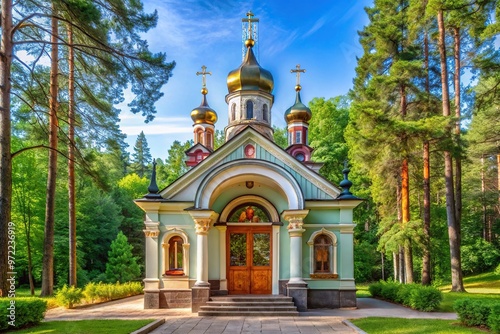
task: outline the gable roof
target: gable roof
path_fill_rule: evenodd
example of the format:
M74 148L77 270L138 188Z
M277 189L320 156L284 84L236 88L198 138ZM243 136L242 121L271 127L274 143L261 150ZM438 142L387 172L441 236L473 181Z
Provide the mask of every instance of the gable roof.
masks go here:
M305 199L322 200L331 200L335 199L340 195L341 191L338 187L291 156L283 149L250 126L249 126L216 150L204 160L184 174L171 184L159 192L165 200L186 200L186 198L176 199L177 196L189 189L196 189L206 175L216 167L231 161L242 159L242 163L246 160L243 151L244 147L249 144L253 144L258 150L254 159L251 158L247 160L264 160L279 165L295 176L302 189L305 194Z

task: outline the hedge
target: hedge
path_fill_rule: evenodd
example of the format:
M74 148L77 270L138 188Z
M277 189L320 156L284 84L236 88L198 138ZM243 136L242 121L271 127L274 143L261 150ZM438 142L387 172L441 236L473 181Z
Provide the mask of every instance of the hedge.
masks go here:
M453 306L454 310L457 312L459 320L465 325L470 326L482 326L490 328L493 332L500 333L500 302L488 302L467 298L456 300Z
M34 297L19 297L14 299L4 298L0 298L0 330L16 328L20 328L37 324L44 319L45 313L47 309L47 301L43 299Z
M65 286L57 292L56 297L59 305L67 308L71 308L75 305L85 303L90 304L108 301L141 294L144 290L140 282L129 282L122 284L118 283L114 284L94 283L88 283L83 289Z
M371 284L368 288L373 297L380 298L402 304L416 310L429 312L437 309L439 306L443 298L442 293L437 288L426 286L422 286L418 284L402 284L395 282L390 282L380 281L379 283Z

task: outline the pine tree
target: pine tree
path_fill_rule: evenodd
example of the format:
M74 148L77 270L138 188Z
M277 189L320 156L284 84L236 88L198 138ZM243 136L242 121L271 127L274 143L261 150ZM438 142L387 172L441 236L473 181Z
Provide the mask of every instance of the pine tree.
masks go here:
M152 161L152 157L148 145L146 137L143 131L141 131L137 138L134 148L134 152L132 155L132 159L131 170L140 176L139 177L149 176L150 169L149 165Z
M140 273L140 269L137 263L137 259L132 256L132 252L133 246L130 245L126 236L120 231L115 239L111 244L110 250L108 253L108 261L106 265L106 277L111 282L118 282L122 283L130 281L139 277Z

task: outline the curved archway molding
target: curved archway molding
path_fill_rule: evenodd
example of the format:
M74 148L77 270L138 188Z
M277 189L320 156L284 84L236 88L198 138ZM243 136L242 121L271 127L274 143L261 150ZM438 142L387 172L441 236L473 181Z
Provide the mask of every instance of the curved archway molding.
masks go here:
M254 203L260 205L266 209L270 216L272 222L279 222L280 218L278 213L276 209L271 202L262 197L253 195L244 195L246 196L241 196L234 199L226 205L221 214L219 221L223 223L227 222L228 216L234 208L246 203Z
M292 175L282 167L267 161L254 159L256 160L235 160L219 166L206 175L197 190L195 198L195 209L209 209L213 200L212 196L219 186L235 177L243 175L258 175L268 179L281 189L286 198L289 210L300 210L304 208L304 197L301 189L298 183Z

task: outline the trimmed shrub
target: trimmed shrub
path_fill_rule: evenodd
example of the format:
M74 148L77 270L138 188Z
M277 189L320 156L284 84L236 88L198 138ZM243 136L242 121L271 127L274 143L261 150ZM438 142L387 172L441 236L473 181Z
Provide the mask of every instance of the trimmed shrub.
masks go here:
M414 284L401 284L398 288L398 290L396 298L394 301L410 307L411 305L411 297L412 291L418 288L418 285Z
M495 333L500 333L500 303L494 305L492 305L490 314L488 318L488 327Z
M418 284L402 284L395 282L384 282L383 281L370 285L368 288L373 297L381 298L398 303L399 303L417 310L424 311L432 311L438 308L443 298L441 291L434 287L422 286Z
M143 288L140 282L129 282L122 284L118 283L114 284L94 283L90 283L86 285L83 291L83 294L87 303L101 302L127 297L142 294Z
M497 275L500 275L500 263L495 269L494 273Z
M44 299L33 297L22 297L13 299L4 298L0 298L0 330L2 331L9 328L12 329L12 325L15 325L15 328L19 328L38 324L44 317L47 307L47 303ZM10 302L14 300L14 303Z
M64 285L63 288L58 291L56 295L56 299L58 303L60 306L64 306L66 308L73 308L74 304L79 304L82 298L83 298L83 294L82 289L74 287L74 286L69 287L66 285Z
M382 297L383 298L387 300L396 301L397 299L398 291L401 285L400 283L392 282L387 282L382 285L381 295Z
M455 312L457 312L459 320L464 324L468 326L488 326L488 318L490 314L491 310L491 305L483 302L467 298L461 299L455 301L453 305Z
M421 311L429 312L437 309L443 299L442 291L430 286L420 286L416 285L414 289L411 289L409 306L414 309Z
M382 285L384 283L380 282L379 282L369 285L368 289L370 293L373 297L381 297Z

